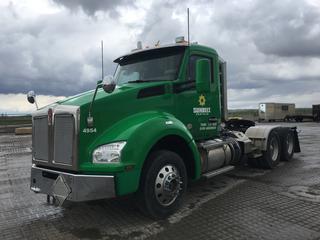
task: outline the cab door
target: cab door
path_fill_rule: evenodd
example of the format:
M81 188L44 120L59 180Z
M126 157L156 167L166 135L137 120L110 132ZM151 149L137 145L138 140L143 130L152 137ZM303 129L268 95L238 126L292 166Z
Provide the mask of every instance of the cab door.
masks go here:
M220 122L220 108L218 107L220 102L218 88L218 82L215 77L218 73L215 74L215 61L218 61L214 57L200 53L194 53L190 55L189 60L185 67L186 72L184 81L176 85L174 88L176 95L175 101L176 105L176 112L177 116L185 125L193 136L195 140L207 139L218 135L218 126ZM196 87L196 64L199 59L204 59L210 62L210 82L206 91L201 92L197 92Z

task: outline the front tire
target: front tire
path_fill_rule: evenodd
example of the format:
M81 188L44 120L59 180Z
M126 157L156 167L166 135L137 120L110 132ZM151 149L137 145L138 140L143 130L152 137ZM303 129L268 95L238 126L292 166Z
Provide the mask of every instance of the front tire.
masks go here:
M165 150L162 150L151 153L143 170L140 184L140 188L138 192L139 206L142 211L154 219L162 219L167 217L176 211L181 205L186 191L187 183L187 172L183 161L180 156L173 152Z

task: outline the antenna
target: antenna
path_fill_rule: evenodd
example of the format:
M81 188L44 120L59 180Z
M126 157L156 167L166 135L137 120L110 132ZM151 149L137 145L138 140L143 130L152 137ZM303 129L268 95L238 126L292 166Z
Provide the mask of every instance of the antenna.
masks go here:
M188 36L188 44L190 47L190 38L189 23L189 8L187 8L187 26L188 30L187 28L188 34L187 32Z
M99 80L98 82L93 95L89 108L88 113L87 122L87 126L91 128L92 126L93 128L94 120L92 114L92 110L94 101L99 87L100 87L103 80L104 74L103 54L103 40L101 40L101 75L101 83Z
M189 75L191 74L190 69L191 71L190 62L190 33L189 29L190 31L189 26L189 8L187 8L187 26L188 42L188 74L187 78L188 78L187 80L189 81L191 76Z
M101 79L103 82L104 74L104 66L103 59L104 61L103 51L104 53L103 48L103 40L101 40L101 71L102 69L101 75L102 73Z

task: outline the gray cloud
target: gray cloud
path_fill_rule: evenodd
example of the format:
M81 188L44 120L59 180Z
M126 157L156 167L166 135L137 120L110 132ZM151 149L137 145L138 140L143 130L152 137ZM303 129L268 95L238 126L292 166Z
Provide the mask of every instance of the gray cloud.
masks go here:
M261 10L254 14L255 19L261 19L258 23L251 26L251 29L256 28L262 29L254 34L254 41L259 50L266 54L273 54L273 55L290 57L295 56L320 56L320 31L319 27L320 17L319 10L309 5L302 1L262 1L257 5L257 9L264 9L263 12Z
M148 44L154 44L159 41L162 44L170 42L172 43L176 37L180 35L184 35L183 26L180 22L176 20L171 18L172 12L172 7L168 4L160 7L161 3L157 3L154 7L155 9L148 12L147 17L147 23L143 29L139 37L144 42Z
M213 20L221 27L225 27L226 31L230 31L236 34L243 33L253 40L255 45L261 53L288 57L307 56L320 56L320 24L320 13L318 9L304 1L283 0L285 1L269 0L271 1L252 1L246 4L240 5L233 2L226 3L222 11L217 10Z
M80 8L85 12L90 15L94 15L97 11L110 11L115 14L116 8L116 7L124 5L132 5L132 1L126 0L119 0L115 1L111 0L51 0L56 3L64 6L72 10L77 10Z
M65 13L59 13L34 19L27 19L23 21L17 17L11 6L1 10L6 14L5 19L0 17L0 24L7 27L0 29L0 93L24 93L32 89L41 94L60 95L69 96L90 89L94 88L96 81L100 79L100 39L90 35L90 27L92 20L85 18L80 25L77 16L70 16ZM111 60L115 57L112 53L105 56L105 67L107 73L112 73L115 67ZM96 29L91 30L95 33L99 27L95 27ZM86 31L89 35L85 36Z
M312 98L308 99L308 93L320 92L320 71L318 67L320 51L320 9L310 5L305 1L286 0L282 1L244 0L240 5L237 1L207 0L182 2L175 0L165 1L155 0L149 5L143 2L130 3L126 0L114 1L50 0L56 4L66 6L55 13L22 19L18 8L13 4L1 8L0 23L2 27L0 31L0 93L23 93L34 88L39 94L70 95L93 88L96 80L100 79L100 39L105 39L105 60L107 73L112 73L115 66L111 60L135 47L136 40L142 40L144 46L155 44L159 39L161 44L172 43L176 36L187 35L186 8L190 6L191 16L191 40L213 47L228 63L228 84L230 91L230 106L246 107L256 102L283 97L297 96L291 100L311 105ZM117 11L118 17L114 18L109 14L104 14L94 17L99 10L103 13ZM132 14L127 16L129 8ZM299 96L305 96L301 101ZM141 15L137 19L135 15ZM70 13L69 9L75 12Z

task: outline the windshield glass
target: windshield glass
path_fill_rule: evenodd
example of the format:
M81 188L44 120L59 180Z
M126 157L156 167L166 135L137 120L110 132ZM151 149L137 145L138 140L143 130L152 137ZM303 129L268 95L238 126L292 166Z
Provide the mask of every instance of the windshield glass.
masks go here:
M119 64L116 71L114 78L117 85L121 85L130 82L138 82L161 81L171 81L177 79L180 65L183 53L186 48L180 47L170 47L172 48L167 48L151 50L123 57L123 58L118 61Z

